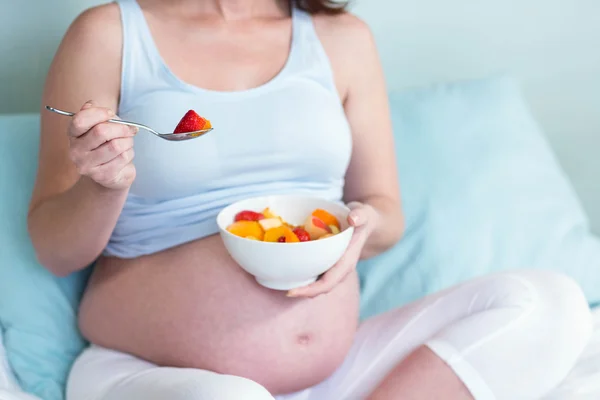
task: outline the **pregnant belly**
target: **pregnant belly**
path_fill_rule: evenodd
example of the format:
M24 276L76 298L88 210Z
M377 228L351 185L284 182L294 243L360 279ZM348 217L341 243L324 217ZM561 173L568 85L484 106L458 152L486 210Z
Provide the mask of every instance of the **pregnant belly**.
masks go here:
M93 343L132 354L160 365L197 368L249 378L263 385L274 394L290 393L316 384L331 374L342 362L353 340L358 318L358 287L356 273L350 276L331 292L314 299L293 299L285 297L285 292L273 291L260 286L233 262L226 252L218 236L213 236L153 255L131 260L102 258L97 264L81 304L79 325L84 336Z

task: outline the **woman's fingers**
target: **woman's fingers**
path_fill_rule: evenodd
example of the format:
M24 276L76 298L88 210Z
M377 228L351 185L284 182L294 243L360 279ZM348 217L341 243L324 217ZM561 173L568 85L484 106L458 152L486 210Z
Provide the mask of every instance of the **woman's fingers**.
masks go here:
M108 109L94 106L92 102L87 102L72 119L68 129L70 147L69 154L80 175L88 176L96 182L108 188L124 188L131 184L135 176L135 168L132 162L134 155L133 147L134 143L133 138L138 129L106 121L112 118L118 119L114 112Z
M68 136L76 138L85 134L94 127L114 117L115 115L113 111L107 108L83 106L81 111L77 112L72 118L70 125L69 123Z
M290 290L287 295L290 297L313 297L330 292L335 286L345 279L348 274L354 270L359 260L362 249L366 239L366 234L363 228L357 228L354 233L347 250L337 263L331 268L317 281L307 286Z
M135 128L110 122L106 122L95 126L83 135L74 139L74 146L84 151L91 151L116 138L127 138L135 136L138 130Z
M92 167L99 166L107 163L133 148L134 144L133 138L125 138L121 137L110 140L90 152L89 153L89 161ZM123 156L127 158L127 155Z
M355 267L350 263L344 262L338 262L335 266L328 270L322 277L312 284L302 288L293 289L288 292L288 297L307 297L312 298L329 292L347 276Z
M132 148L118 155L118 156L106 163L95 167L90 170L87 175L95 181L105 186L109 186L118 185L124 179L131 178L131 173L135 174L135 170L131 171L133 167L132 161L134 158L134 149Z

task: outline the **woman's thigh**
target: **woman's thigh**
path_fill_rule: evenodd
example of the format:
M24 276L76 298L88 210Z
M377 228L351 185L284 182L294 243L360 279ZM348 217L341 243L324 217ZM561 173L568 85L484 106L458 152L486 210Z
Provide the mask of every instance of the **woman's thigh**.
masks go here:
M579 287L570 279L554 272L537 270L521 270L477 278L365 321L360 328L353 346L343 365L327 380L306 392L284 397L285 400L334 398L340 400L365 399L398 364L419 346L425 345L447 363L477 399L491 398L516 400L538 396L549 391L561 381L572 367L583 349L591 333L591 318L589 308ZM435 383L423 381L423 385Z

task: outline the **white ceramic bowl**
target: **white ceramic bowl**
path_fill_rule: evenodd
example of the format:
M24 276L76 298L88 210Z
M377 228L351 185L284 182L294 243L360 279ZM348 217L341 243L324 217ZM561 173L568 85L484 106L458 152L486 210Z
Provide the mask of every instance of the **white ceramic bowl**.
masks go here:
M232 258L246 271L255 277L258 283L266 287L277 290L288 290L315 282L320 275L329 269L341 258L348 246L354 230L347 222L347 217L350 210L344 205L318 198L290 195L279 195L248 199L237 202L223 209L216 218L224 244ZM238 212L245 210L260 212L267 207L289 223L295 225L301 225L312 212L319 207L338 217L342 230L339 234L321 240L293 243L275 243L252 240L233 235L226 230Z

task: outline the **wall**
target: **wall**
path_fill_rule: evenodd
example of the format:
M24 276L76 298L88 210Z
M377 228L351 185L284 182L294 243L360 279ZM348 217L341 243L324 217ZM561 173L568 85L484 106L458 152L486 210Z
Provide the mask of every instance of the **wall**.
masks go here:
M449 80L479 77L502 71L510 72L520 80L534 112L542 124L565 169L571 178L593 220L596 231L600 231L600 1L596 0L418 0L354 0L354 11L368 22L376 35L390 88L394 89ZM34 111L38 109L40 92L46 69L66 27L82 9L102 2L95 0L0 0L0 113Z
M519 79L534 113L541 123L563 166L569 175L592 220L595 231L600 233L600 1L596 0L417 0L356 0L354 10L370 24L378 42L389 86L394 89L449 80L486 76L498 72L508 72Z

